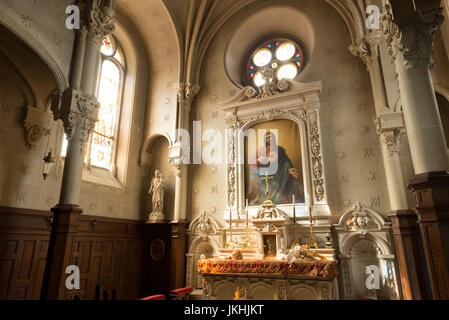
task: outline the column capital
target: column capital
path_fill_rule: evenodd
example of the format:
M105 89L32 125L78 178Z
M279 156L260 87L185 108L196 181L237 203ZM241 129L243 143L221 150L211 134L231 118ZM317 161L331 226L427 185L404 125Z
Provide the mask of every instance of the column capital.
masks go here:
M93 0L95 1L88 1L85 6L85 16L83 29L87 31L88 39L100 45L104 38L108 35L113 33L115 29L114 23L115 25L114 12L113 6L110 1L108 5L105 1Z
M62 120L64 124L64 129L68 139L71 140L74 135L76 128L79 126L82 131L80 140L81 144L81 150L83 150L85 144L88 140L98 118L98 113L100 106L100 104L94 96L82 93L82 92L72 88L68 88L60 97L60 103L53 103L53 111L55 120Z
M177 91L178 101L180 105L184 108L186 108L184 107L190 108L192 102L199 92L201 87L197 84L193 84L190 82L186 83L179 83L179 85L176 89Z
M384 34L388 48L388 52L394 61L402 61L407 69L416 68L420 66L427 68L431 68L434 64L433 57L434 53L433 42L436 32L443 21L442 8L438 6L440 1L431 0L425 5L421 4L417 4L413 7L414 3L407 4L411 8L403 8L398 4L385 4L385 10L381 17L383 34ZM403 0L400 5L405 6Z
M405 132L404 124L402 115L402 111L393 113L382 114L374 120L376 127L376 131L380 138L381 142L386 144L387 150L389 155L393 155L396 153L400 153L400 141L401 137Z

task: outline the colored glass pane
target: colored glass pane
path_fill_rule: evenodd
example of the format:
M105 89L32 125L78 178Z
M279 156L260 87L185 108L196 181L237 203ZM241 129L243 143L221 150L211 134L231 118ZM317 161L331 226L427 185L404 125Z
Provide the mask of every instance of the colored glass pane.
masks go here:
M256 66L261 67L266 65L270 62L272 58L272 54L270 50L266 49L261 49L257 51L253 58L253 61Z
M115 45L114 41L112 37L107 36L107 37L104 38L101 48L101 53L106 56L113 56L115 53Z
M295 47L292 43L288 42L286 42L281 45L280 45L276 51L276 56L278 60L284 61L288 60L292 58L296 52L296 48Z
M100 106L98 117L99 119L95 126L91 148L91 165L109 169L111 164L114 140L113 139L115 131L117 119L117 112L119 107L120 91L120 71L116 64L109 60L103 62L99 88L98 99Z
M294 79L296 76L298 72L298 68L293 63L289 63L280 67L277 73L278 80L286 78L287 79Z
M258 71L255 75L253 79L254 82L256 86L260 87L264 85L265 84L265 80L264 79L261 71Z

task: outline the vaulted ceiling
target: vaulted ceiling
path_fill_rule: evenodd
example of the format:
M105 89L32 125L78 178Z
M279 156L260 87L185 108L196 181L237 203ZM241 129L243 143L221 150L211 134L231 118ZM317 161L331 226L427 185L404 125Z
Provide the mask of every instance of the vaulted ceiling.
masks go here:
M198 82L200 68L202 60L214 36L225 22L238 11L257 0L117 0L118 8L133 20L145 44L149 58L150 68L157 69L159 61L169 62L172 67L169 72L176 73L176 81L183 82ZM342 17L346 24L353 43L357 43L364 35L365 29L364 27L366 0L310 0L314 1L325 1L335 9ZM154 50L158 48L162 50Z

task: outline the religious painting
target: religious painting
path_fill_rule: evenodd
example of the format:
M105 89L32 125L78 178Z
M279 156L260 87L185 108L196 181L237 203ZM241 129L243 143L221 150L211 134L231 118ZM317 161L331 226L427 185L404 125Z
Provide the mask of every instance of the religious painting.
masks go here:
M276 235L263 235L264 255L265 259L266 258L276 257L277 253Z
M253 126L248 130L252 130L252 136L247 134L245 140L245 186L246 196L250 206L257 206L270 199L274 204L292 204L293 194L295 198L295 203L305 203L304 189L303 170L301 151L301 144L299 128L295 122L290 120L274 120L260 123Z

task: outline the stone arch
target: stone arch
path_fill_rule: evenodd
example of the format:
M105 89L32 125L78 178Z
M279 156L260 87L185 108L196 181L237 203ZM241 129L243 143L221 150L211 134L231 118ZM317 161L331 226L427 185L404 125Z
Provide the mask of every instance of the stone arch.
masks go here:
M34 37L15 21L11 18L4 13L6 12L0 11L0 24L8 30L27 45L30 49L38 55L40 59L44 62L51 72L56 82L57 88L59 92L63 92L68 86L68 81L60 67L53 57Z
M293 286L289 291L287 295L287 299L290 300L317 300L321 297L320 296L317 291L313 288L308 286L303 285L299 285L297 286Z
M275 292L273 291L273 287L265 283L261 282L250 285L247 291L247 299L252 300L273 300Z

